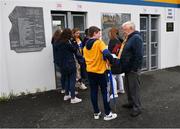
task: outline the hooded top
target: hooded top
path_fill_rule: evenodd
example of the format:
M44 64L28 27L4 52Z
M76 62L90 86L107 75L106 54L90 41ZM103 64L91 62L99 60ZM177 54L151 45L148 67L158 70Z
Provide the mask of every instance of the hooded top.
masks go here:
M104 51L104 54L107 49L106 45L105 44L102 40L94 39L89 39L86 43L86 44L83 50L84 56L86 62L86 66L87 72L97 73L99 74L103 74L106 70L107 69L106 66L106 62L103 57L103 53Z

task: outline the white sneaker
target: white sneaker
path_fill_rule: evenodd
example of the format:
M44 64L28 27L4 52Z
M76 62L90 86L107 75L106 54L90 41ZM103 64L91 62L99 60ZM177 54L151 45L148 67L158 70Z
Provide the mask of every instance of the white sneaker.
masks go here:
M83 90L87 89L87 88L84 83L81 83L79 86L79 88Z
M71 97L70 95L65 95L64 97L64 101L66 101L72 98Z
M117 93L124 94L126 92L123 90L117 90Z
M73 104L78 103L82 101L83 100L76 97L73 99L71 99L71 103Z
M94 113L94 119L99 119L101 114L101 112L97 113Z
M64 94L65 92L65 90L63 88L61 91L61 94Z
M111 120L117 118L117 114L115 113L110 112L109 115L105 115L104 118L104 120L109 121L107 120Z
M79 86L80 84L81 86L81 83L77 81L76 82L75 87L78 88Z
M110 97L110 99L117 98L118 96L118 94L115 94L113 98L113 94L111 94Z

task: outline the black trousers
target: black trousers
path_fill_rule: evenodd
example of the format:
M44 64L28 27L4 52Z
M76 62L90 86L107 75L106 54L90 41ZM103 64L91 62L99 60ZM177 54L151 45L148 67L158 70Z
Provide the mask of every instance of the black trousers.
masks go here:
M99 113L100 111L98 105L98 93L99 87L100 87L103 100L104 108L106 116L107 114L108 116L111 110L110 105L110 103L108 102L107 93L107 84L106 75L105 73L103 74L92 73L88 72L88 77L90 88L91 101L93 106L94 112L95 113Z
M133 110L141 110L140 94L140 72L128 72L130 73L125 73L125 89L127 94L128 102L129 104L133 106Z

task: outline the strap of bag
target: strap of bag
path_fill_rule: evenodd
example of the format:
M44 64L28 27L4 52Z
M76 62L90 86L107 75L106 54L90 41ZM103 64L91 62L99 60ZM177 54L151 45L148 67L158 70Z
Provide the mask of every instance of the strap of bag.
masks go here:
M128 37L129 36L127 36L124 41L123 41L120 49L118 55L119 60L121 57L122 52L127 41Z

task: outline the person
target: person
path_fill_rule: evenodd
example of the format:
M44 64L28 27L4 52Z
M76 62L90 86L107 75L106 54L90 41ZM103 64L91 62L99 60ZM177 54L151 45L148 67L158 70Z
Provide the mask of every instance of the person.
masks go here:
M84 83L86 86L89 86L89 84L87 76L86 65L84 69L83 67L81 71L81 76L83 77ZM82 49L85 47L86 43L89 39L88 29L89 28L85 29L85 33L84 37L82 41ZM83 52L82 50L82 54L83 56Z
M85 28L85 35L83 40L82 41L82 47L83 49L86 43L89 39L88 29L89 31L88 27L86 30ZM83 52L83 51L82 50L82 52Z
M55 47L56 45L54 44L58 41L56 40L59 40L62 30L61 29L57 29L54 33L52 37L51 43L53 48L53 54L55 67L58 73L60 73L58 65L56 61ZM61 88L61 93L65 93L65 80L64 76L61 75L61 79L60 82L61 80L61 84L62 90Z
M59 67L61 72L62 76L64 76L65 82L65 92L64 101L71 99L70 103L78 103L82 101L83 100L75 96L75 92L76 74L76 68L75 57L74 55L76 55L76 57L80 58L84 58L83 57L79 55L77 56L77 50L71 43L70 39L72 38L72 31L69 29L67 28L63 30L59 38L56 42L54 48L55 46L55 50L56 60L55 60Z
M100 30L99 28L95 26L91 26L89 29L89 35L90 39L87 42L83 50L84 56L86 63L86 69L88 74L88 78L90 87L90 91L91 101L93 106L94 112L94 119L99 119L101 112L99 109L98 104L98 92L99 86L100 86L103 99L104 108L105 112L104 120L111 120L116 118L117 116L117 114L111 112L110 103L109 105L107 94L107 86L106 73L105 73L107 69L106 64L106 60L110 60L109 61L111 64L113 62L113 58L109 51L108 51L106 46L105 43L99 38L101 37Z
M140 72L142 64L143 56L143 42L139 32L135 30L135 25L133 22L129 21L127 22L125 22L122 26L123 31L125 35L126 38L127 36L127 40L122 51L122 53L120 57L120 60L123 72L125 73L125 89L127 94L128 102L127 104L121 105L125 108L133 109L130 115L133 117L137 116L141 114L141 110L140 91Z
M118 92L121 93L125 93L124 88L123 78L122 77L121 70L118 65L113 65L111 66L112 76L114 88L114 97L118 97ZM115 58L117 58L118 54L122 41L122 39L119 39L119 33L118 29L117 29L113 27L113 28L110 29L108 35L110 39L109 42L108 46L108 50L112 53ZM113 95L111 95L110 97L112 100L113 96ZM117 91L117 87L119 88Z
M78 84L77 87L83 90L86 90L87 88L84 83L83 80L84 79L85 81L86 77L86 70L85 72L86 67L85 64L77 62L79 61L77 60L76 59L77 73L77 79L76 79ZM73 37L72 41L73 45L74 45L81 55L83 55L82 48L82 41L80 36L80 32L79 28L75 28L73 29L72 30Z

